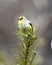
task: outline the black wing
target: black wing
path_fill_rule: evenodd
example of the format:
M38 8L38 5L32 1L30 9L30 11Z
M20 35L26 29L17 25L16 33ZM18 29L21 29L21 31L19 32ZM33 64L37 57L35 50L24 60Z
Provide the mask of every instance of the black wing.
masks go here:
M29 23L32 28L32 32L33 31L33 27L31 23Z
M29 22L30 26L32 26L31 22L30 24Z

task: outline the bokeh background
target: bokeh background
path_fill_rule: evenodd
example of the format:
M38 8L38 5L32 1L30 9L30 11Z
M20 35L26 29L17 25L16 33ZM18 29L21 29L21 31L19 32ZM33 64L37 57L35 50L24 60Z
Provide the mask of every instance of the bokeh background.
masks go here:
M16 45L18 42L17 35L16 37L15 31L18 30L17 23L16 19L18 19L18 17L22 15L27 17L27 19L28 19L32 22L33 26L38 25L36 26L40 27L39 33L41 34L41 38L42 36L45 40L44 44L46 44L44 46L40 47L39 51L40 55L41 55L45 58L45 62L41 65L52 65L52 51L51 47L52 33L52 0L0 0L0 53L4 53L3 52L7 54L8 58L8 60L12 61L10 62L15 62L16 64L16 61L14 57L13 57L17 50L17 45Z

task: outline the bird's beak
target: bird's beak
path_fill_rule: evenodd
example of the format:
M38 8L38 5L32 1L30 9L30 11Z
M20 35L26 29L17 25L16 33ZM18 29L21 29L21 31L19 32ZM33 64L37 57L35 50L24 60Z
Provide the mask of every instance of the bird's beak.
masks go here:
M18 20L20 20L19 18Z

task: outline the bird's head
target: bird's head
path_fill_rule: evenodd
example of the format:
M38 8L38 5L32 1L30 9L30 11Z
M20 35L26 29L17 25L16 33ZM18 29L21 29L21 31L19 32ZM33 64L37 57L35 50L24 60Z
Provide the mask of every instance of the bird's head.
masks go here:
M26 17L22 16L21 15L18 19L19 24L23 24L26 20Z

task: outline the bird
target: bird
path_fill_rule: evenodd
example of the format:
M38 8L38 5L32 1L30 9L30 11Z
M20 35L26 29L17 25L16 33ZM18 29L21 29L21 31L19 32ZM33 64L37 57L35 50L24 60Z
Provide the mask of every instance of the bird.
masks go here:
M33 26L31 22L25 17L24 16L20 16L18 19L18 26L21 32L22 31L24 32L29 31L33 31Z

